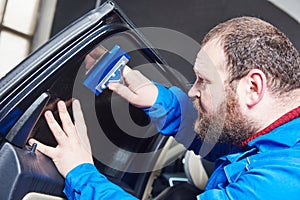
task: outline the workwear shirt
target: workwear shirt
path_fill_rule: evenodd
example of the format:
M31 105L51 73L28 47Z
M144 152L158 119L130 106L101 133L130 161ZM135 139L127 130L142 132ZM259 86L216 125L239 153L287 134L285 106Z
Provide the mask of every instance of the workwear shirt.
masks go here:
M159 94L154 106L144 109L158 129L161 134L174 136L177 141L182 143L189 149L203 156L209 160L215 161L215 169L206 186L206 190L198 196L198 199L268 199L276 200L277 199L299 199L300 195L300 114L300 107L297 108L286 114L272 124L239 145L239 147L226 144L219 144L212 146L202 143L193 130L193 124L197 116L194 108L185 93L175 86L167 89L157 83ZM88 164L82 164L73 169L67 175L65 182L65 193L69 199L107 199L111 200L116 199L136 199L135 197L127 193L118 186L110 182L105 176L98 172L94 165Z

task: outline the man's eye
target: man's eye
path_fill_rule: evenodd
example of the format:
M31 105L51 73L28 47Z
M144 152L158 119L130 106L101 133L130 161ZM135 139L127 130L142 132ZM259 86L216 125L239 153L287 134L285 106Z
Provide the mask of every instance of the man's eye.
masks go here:
M200 77L197 77L197 84L201 85L202 84L204 83L204 79Z
M202 78L198 78L198 84L203 84L204 80Z
M197 82L196 82L198 87L201 87L199 88L204 89L207 83L208 82L204 79L200 77L197 77Z

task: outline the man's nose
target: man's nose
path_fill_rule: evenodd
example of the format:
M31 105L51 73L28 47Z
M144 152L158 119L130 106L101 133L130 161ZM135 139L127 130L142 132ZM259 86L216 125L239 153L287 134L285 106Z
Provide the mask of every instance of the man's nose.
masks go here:
M196 98L194 97L200 98L201 94L199 90L195 87L195 84L193 84L193 85L190 90L189 89L188 96L191 98Z

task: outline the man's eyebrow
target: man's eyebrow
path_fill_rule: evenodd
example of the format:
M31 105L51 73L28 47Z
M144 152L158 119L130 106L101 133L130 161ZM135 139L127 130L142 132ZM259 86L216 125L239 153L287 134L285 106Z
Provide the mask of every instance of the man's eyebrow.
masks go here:
M193 69L196 75L200 76L201 77L206 77L202 74L204 73L201 73L198 69L194 67Z
M211 81L211 78L208 77L204 72L200 72L197 68L193 68L194 71L196 76L197 76L203 80L207 82L211 83L212 79Z
M193 70L195 73L199 73L200 74L199 68L198 70L196 66L195 67L194 65ZM198 65L199 67L199 64Z

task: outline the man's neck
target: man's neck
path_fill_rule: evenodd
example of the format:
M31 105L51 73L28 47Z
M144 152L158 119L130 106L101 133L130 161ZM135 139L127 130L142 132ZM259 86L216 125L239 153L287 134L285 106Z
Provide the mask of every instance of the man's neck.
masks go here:
M240 144L245 145L250 141L258 136L266 134L275 128L296 118L300 117L300 89L292 92L287 93L284 95L274 97L269 95L256 109L256 110L252 112L252 119L256 120L257 126L257 130L255 134Z
M276 128L290 121L299 117L300 117L300 106L299 106L296 108L291 110L280 117L272 123L266 127L255 134L248 138L242 142L237 145L239 146L245 146L252 140L262 135L268 134L270 132Z

